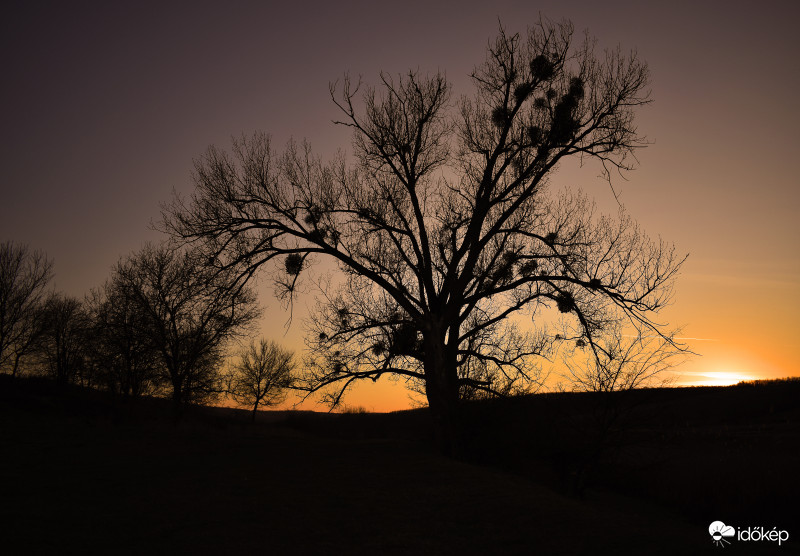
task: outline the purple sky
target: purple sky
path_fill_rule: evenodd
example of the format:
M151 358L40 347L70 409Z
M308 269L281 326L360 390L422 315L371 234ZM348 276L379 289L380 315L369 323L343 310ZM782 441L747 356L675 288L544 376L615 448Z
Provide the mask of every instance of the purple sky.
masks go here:
M639 155L641 167L617 183L626 207L648 232L675 242L679 250L691 254L677 288L677 296L666 317L688 336L705 339L691 345L704 356L686 366L686 377L721 372L771 376L799 375L800 183L797 172L800 114L796 99L800 77L800 4L794 1L638 2L613 1L427 2L181 2L166 6L147 2L22 3L4 12L2 26L2 81L0 239L24 242L54 257L57 289L79 297L104 282L114 262L159 235L147 228L174 189L190 192L192 160L212 144L228 148L231 136L265 129L279 145L291 138L308 138L321 155L349 148L349 132L330 123L337 114L328 96L328 84L348 71L373 83L380 69L394 74L412 68L445 71L457 94L471 94L467 73L484 58L487 41L495 35L499 18L510 31L523 31L542 14L553 20L571 18L578 33L587 28L603 47L635 48L651 67L654 104L640 112L639 128L654 144ZM607 201L609 192L593 171L566 171L562 177ZM264 290L265 305L277 307Z

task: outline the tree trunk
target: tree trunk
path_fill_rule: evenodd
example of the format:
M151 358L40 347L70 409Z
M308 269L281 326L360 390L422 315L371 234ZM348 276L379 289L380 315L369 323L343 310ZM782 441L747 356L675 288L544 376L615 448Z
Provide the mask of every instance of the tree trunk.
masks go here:
M424 358L426 394L428 401L433 424L436 441L442 453L450 457L457 458L463 457L463 445L458 390L458 380L455 361L448 361L443 343L426 341Z
M15 354L14 365L13 363L12 372L12 378L16 378L18 372L21 355L17 354Z
M180 418L182 412L183 406L183 395L182 381L180 377L177 377L172 380L173 387L172 396L173 413L176 420Z

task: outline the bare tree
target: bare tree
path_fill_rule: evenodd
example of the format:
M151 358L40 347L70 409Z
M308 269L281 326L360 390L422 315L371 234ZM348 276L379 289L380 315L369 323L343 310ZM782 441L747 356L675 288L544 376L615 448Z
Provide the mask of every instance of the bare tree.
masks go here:
M293 352L285 349L273 341L261 339L258 345L253 341L240 355L239 361L233 365L229 379L229 393L234 400L241 405L252 406L252 418L255 422L258 406L272 406L283 402L286 398L287 389L293 385L294 380L293 373L296 366Z
M163 380L171 386L171 397L177 410L187 402L203 401L225 391L219 369L227 342L245 330L258 314L254 295L246 286L233 284L230 272L216 271L197 257L197 253L173 250L164 246L148 246L117 264L112 280L121 296L131 301L135 307L134 311L141 316L147 340L158 355L158 365L165 375Z
M107 389L126 398L136 398L143 395L156 393L163 382L163 373L158 352L149 335L148 316L140 304L131 296L122 281L115 275L114 279L110 280L100 289L93 291L88 301L88 305L91 318L90 359Z
M646 144L634 125L634 109L649 102L647 66L635 55L616 50L597 55L589 38L574 45L572 24L541 21L523 37L501 31L472 75L475 95L452 102L450 86L443 75L424 76L415 72L396 78L383 74L378 89L345 80L331 86L331 96L354 135L355 163L341 156L326 164L314 156L308 145L291 143L283 154L274 153L268 136L260 134L234 141L232 155L212 147L196 162L194 195L188 200L178 198L164 210L164 227L177 237L204 245L210 261L222 268L238 268L243 281L262 267L271 268L278 294L291 301L299 281L321 257L337 262L342 279L326 285L334 290L321 298L308 339L312 353L298 387L323 392L334 405L355 381L393 375L423 387L443 450L459 451L459 396L475 390L501 395L511 383L518 392L539 386L538 358L551 352L553 335L546 325L546 306L572 320L587 344L594 345L597 332L621 316L659 333L651 316L669 300L671 283L681 262L670 246L647 239L628 216L599 217L586 196L568 191L559 195L547 186L559 164L566 159L596 160L607 176L632 168L634 150Z
M672 334L658 335L652 331L616 323L596 335L594 342L590 347L580 338L563 337L564 350L563 357L566 370L565 377L575 390L594 393L587 401L588 414L582 415L566 415L562 418L578 436L568 452L562 453L562 459L559 463L565 488L580 495L600 469L600 465L616 455L623 446L635 441L635 436L630 434L635 427L647 422L648 416L639 411L647 397L629 391L650 386L664 386L670 381L664 374L691 354L687 349L674 341Z
M30 251L26 245L16 245L10 242L3 242L0 246L0 370L11 373L13 377L18 373L22 359L31 352L35 341L42 333L41 309L45 296L45 291L52 277L52 261L48 260L44 254L38 251Z
M577 390L593 392L609 392L627 390L644 387L662 385L668 380L665 376L665 372L674 367L690 353L673 340L673 335L657 335L648 330L612 326L597 337L592 350L587 351L585 342L579 338L565 356L564 361L567 371L566 377Z
M81 301L73 297L60 294L53 294L45 301L42 311L42 335L36 346L46 372L62 387L67 384L76 383L86 386L92 386L93 377L86 372L87 341L90 321L84 306Z

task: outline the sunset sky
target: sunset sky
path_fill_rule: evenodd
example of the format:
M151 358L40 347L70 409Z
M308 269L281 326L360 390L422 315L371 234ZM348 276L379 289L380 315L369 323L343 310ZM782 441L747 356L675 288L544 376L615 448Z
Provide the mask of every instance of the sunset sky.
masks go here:
M293 138L307 138L323 158L350 146L350 132L330 122L338 116L328 94L328 84L348 72L374 84L380 71L396 74L411 69L445 72L457 95L473 93L467 74L484 59L488 40L496 35L499 20L512 32L524 32L541 14L552 20L571 19L579 36L585 28L604 47L635 49L651 68L653 104L638 112L638 129L653 143L638 154L640 168L614 183L626 208L650 235L663 237L689 256L677 283L674 302L660 319L680 328L696 356L676 370L678 384L729 383L748 378L800 376L800 176L800 108L796 100L800 83L800 4L795 1L678 1L654 3L631 1L545 1L373 2L174 2L168 6L153 2L19 2L2 16L1 158L0 239L26 243L55 259L55 288L80 298L106 280L115 261L160 236L149 228L173 190L190 193L192 161L211 144L227 148L233 135L266 130L278 146ZM406 391L390 382L381 382L355 391L346 403L379 411L408 407ZM298 321L285 333L285 318L266 283L260 286L266 337L299 346L303 331ZM614 202L609 189L592 168L566 169L555 177L557 183L580 187L608 208Z

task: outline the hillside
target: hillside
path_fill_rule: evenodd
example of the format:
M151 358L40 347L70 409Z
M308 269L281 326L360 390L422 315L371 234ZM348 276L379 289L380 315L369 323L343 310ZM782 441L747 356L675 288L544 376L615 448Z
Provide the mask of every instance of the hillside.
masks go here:
M254 425L243 411L191 407L178 423L161 400L140 400L135 404L113 403L101 393L77 389L58 393L47 382L0 379L2 513L6 546L26 547L18 553L190 554L320 554L639 554L714 553L707 527L711 521L778 527L799 535L796 505L800 491L795 469L800 468L800 381L723 388L652 390L616 398L572 394L546 395L506 402L485 402L469 406L465 419L471 440L468 461L453 461L437 455L427 434L425 410L386 414L263 413ZM598 419L611 407L620 416L598 452ZM780 547L750 543L747 553L798 553L794 538Z

